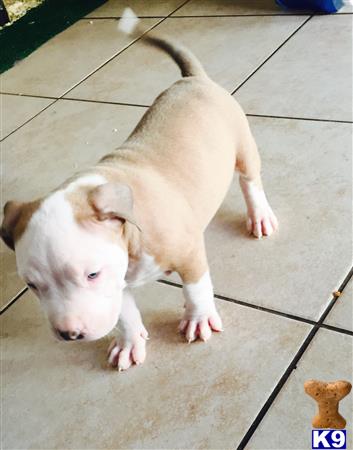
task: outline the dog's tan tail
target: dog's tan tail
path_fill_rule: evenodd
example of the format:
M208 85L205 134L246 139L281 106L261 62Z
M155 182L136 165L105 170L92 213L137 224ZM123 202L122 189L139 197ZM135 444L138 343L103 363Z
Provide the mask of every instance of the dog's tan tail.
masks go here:
M151 32L142 35L141 39L145 42L158 48L166 52L176 63L180 69L183 77L198 76L202 76L206 77L207 75L201 64L194 54L182 45L172 42L164 38L156 36ZM126 34L136 37L141 36L139 35L146 30L141 29L140 20L130 8L126 8L119 22L118 29Z

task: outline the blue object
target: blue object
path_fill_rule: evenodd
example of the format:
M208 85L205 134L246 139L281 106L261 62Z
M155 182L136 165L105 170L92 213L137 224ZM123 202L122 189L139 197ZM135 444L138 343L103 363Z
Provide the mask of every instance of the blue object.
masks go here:
M338 11L343 5L343 0L275 0L278 5L287 9L295 9L299 10L302 9L315 11L319 12L334 13Z
M344 429L339 430L331 429L313 429L312 432L312 449L346 449L346 430Z

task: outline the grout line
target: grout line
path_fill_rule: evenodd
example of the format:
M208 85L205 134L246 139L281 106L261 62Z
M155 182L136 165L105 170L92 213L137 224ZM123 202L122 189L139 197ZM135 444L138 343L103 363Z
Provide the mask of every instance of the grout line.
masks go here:
M37 98L57 100L64 100L84 102L105 104L123 106L139 107L144 108L148 108L152 105L147 105L135 103L100 100L86 99L82 98L64 97L56 97L39 95L29 94L20 94L8 92L0 92L1 95L16 96L26 97L31 98ZM254 117L276 119L309 121L320 122L335 123L352 124L353 121L344 120L312 118L289 116L269 115L261 114L257 114L247 113L246 116L249 117Z
M0 309L0 315L1 315L21 297L24 293L28 291L28 287L26 286L25 286L7 303Z
M215 14L197 15L180 15L169 17L174 19L193 18L230 18L235 17L233 18L252 17L283 17L304 16L308 16L314 13L309 12L303 12L299 13L273 13L251 14L224 14L219 15Z
M324 122L333 123L337 123L352 124L353 122L351 121L340 120L328 119L308 118L302 117L279 116L270 115L256 114L249 114L251 113L245 115L248 117L258 117L262 118L281 119L296 120L309 121Z
M245 78L231 93L231 95L232 95L240 89L253 75L271 59L273 55L277 53L298 31L306 24L312 19L313 15L312 15L306 19L295 31L290 34L290 36L285 39L264 61Z
M93 17L87 16L80 19L79 20L89 21L90 20L119 20L123 17L119 15L120 16L99 16ZM167 17L169 16L163 15L152 15L150 16L136 16L140 19L158 19L158 18L162 19Z
M291 314L279 311L244 301L231 298L226 296L220 295L215 293L214 296L217 299L233 303L261 311L284 317L288 319L294 320L302 322L313 325L317 325L315 321ZM183 288L181 284L176 283L165 280L158 280L158 282L164 284L179 288Z
M339 297L336 297L334 295L331 301L323 313L319 321L320 325L322 325L324 321L327 317L330 312L338 300L339 302ZM337 290L338 291L342 293L349 282L353 277L353 267L352 267L343 281Z
M237 300L224 296L216 294L215 298L229 302L235 303L242 306L248 307L264 312L270 313L272 314L281 316L285 318L306 323L309 324L314 325L317 323L313 320L309 319L307 319L303 317L280 311L274 310L274 309L256 305L254 304L239 300Z
M319 323L314 320L277 310L271 308L265 307L248 302L240 300L235 299L230 297L218 294L214 294L214 297L218 299L254 309L264 312L280 316L289 319L306 323L312 325L316 325ZM346 329L325 324L319 324L320 328L324 328L341 333L353 336L353 332ZM174 287L178 288L182 288L181 284L162 279L160 280L156 280L160 283L168 285ZM341 286L343 290L346 285L345 283L344 286ZM353 272L350 272L351 276L353 275Z
M329 328L333 331L340 330L340 328L324 324L324 322L336 303L336 302L340 302L340 297L333 296L332 300L331 301L323 313L319 321L318 322L319 325L324 327L325 328ZM338 291L342 293L347 285L352 278L353 280L353 267L352 267L338 289ZM349 333L349 330L345 330L348 331Z
M134 39L131 43L127 45L95 69L78 82L73 86L63 93L60 98L64 97L66 95L85 81L95 73L114 59L129 48L138 41L142 39L142 37L158 26L168 18L175 12L185 5L189 0L184 1L179 7L174 10L155 24L149 28L144 31L141 35Z
M272 405L281 390L287 381L291 374L296 368L299 361L309 346L331 310L334 306L338 298L333 296L331 300L320 317L319 321L315 324L302 344L299 349L275 387L244 436L236 450L243 450L252 437L258 426ZM338 289L338 291L342 292L353 275L353 267L351 269Z
M20 97L33 98L49 99L56 100L65 100L85 102L94 103L98 103L114 105L129 106L148 108L151 105L146 105L131 103L110 101L100 100L85 99L68 97L55 97L39 95L25 94L20 93L22 94L4 92L0 92L1 95L16 96Z
M88 78L99 70L130 47L136 42L140 40L143 36L155 28L165 20L172 14L178 10L186 4L189 0L184 1L179 7L172 11L169 15L165 17L154 25L147 29L138 37L121 49L115 54L107 60L92 71L78 82L73 85L73 86L65 91L59 97L55 97L55 100L40 111L18 127L2 139L1 138L0 142L2 142L21 128L26 125L39 115L58 101L75 88L88 79Z
M38 98L47 99L58 100L59 98L60 97L50 96L41 95L33 94L26 94L22 93L6 92L0 91L1 96L2 95L15 96L21 97Z
M132 103L121 102L105 101L99 101L88 99L81 99L77 98L65 97L66 98L61 98L61 100L66 100L83 102L96 103L107 104L121 106L128 106L135 107L148 108L151 106L149 105L138 104Z
M182 15L172 16L169 18L201 18L206 17L204 18L213 17L273 17L271 16L278 17L276 16L282 17L305 16L310 16L308 15L317 16L333 16L352 15L352 12L332 13L317 12L309 11L287 13L273 13L251 14L227 14L219 15L215 14L197 15Z
M233 18L250 17L268 17L277 16L284 17L289 16L287 17L298 16L306 16L310 15L310 12L302 13L275 13L271 14L271 13L265 14L267 13L261 14L219 14L221 15L214 14L196 15L198 14L192 15L181 15L159 16L160 15L152 16L137 16L138 18L143 19L164 18L169 17L167 18L171 19L204 18L230 18L235 17ZM115 19L117 20L121 18L121 16L101 16L99 17L89 17L81 18L80 20L109 20Z
M251 14L218 14L192 15L172 15L167 18L173 19L196 18L220 18L227 17L225 18L233 17L237 18L246 17L284 17L303 16L307 16L311 14L314 16L333 16L352 15L353 13L349 12L345 12L333 14L321 13L315 13L308 11L307 12L287 13L273 13ZM117 20L121 18L121 16L103 16L89 17L85 17L78 20L102 20L115 19ZM163 18L167 16L156 15L154 16L137 16L138 18L143 19Z
M104 62L94 69L87 75L83 77L80 81L76 82L73 86L66 90L60 97L61 98L62 98L74 89L80 85L97 72L102 68L128 49L134 44L138 41L146 34L150 31L152 30L165 20L166 19L163 19L159 21L154 25L147 29L138 37L134 39L128 44L113 55Z
M353 336L353 331L352 331L338 327L326 324L322 324L321 327L321 328L326 329L340 333L345 334L352 336Z
M235 299L225 296L217 294L214 294L214 297L221 300L237 304L241 306L247 307L261 311L284 317L285 318L306 323L312 325L317 325L319 322L303 317L294 315L270 308L265 307L244 301ZM319 324L320 328L328 329L332 331L353 336L353 331L346 329L326 324ZM178 288L182 288L181 284L162 279L160 280L156 280L160 283L168 285L174 287Z
M129 106L148 107L148 105L143 105L126 103L89 100L85 99L63 98L70 92L107 64L126 50L136 42L141 39L143 35L149 32L168 18L189 17L199 17L197 16L171 16L177 11L187 4L190 0L187 0L166 16L163 16L161 20L145 31L142 35L137 38L91 72L82 79L67 90L59 97L55 97L35 95L9 93L3 92L4 95L15 95L28 97L53 99L54 101L48 105L7 135L0 140L2 142L21 128L26 125L40 114L57 102L59 99L91 102L98 103L124 105ZM313 16L312 15L305 21L261 64L242 82L231 92L231 96L258 71L282 46L308 22ZM320 119L316 119L298 118L255 115L248 114L248 116L278 118L283 118L301 120L308 120L328 122L347 123L351 123L351 122ZM144 16L144 18L159 18L159 16ZM88 20L93 18L83 18L79 20ZM341 13L336 15L349 14L353 14L351 13ZM199 16L202 17L214 17L212 16ZM226 16L213 16L216 17L228 17ZM112 17L112 19L117 19L117 17ZM233 17L241 17L242 15ZM284 14L285 16L289 14Z
M315 336L319 328L314 326L306 338L293 359L265 403L258 414L243 438L239 444L236 450L243 450L246 446L269 409L294 369Z
M0 140L0 142L2 142L10 136L16 132L34 119L47 109L57 102L58 100L59 99L55 99L55 100L41 110L30 118L4 137Z
M60 99L65 100L63 97L69 92L88 78L102 67L135 43L136 41L140 40L142 36L150 31L161 23L172 14L189 2L189 0L186 0L168 15L158 22L153 26L148 29L140 36L134 40L128 45L122 49L116 54L101 65L83 79L68 90L63 93L60 97L54 97L54 101L52 102L40 111L18 127L2 139L0 141L1 142L21 128L27 124L44 111L60 100ZM28 289L28 287L25 287L14 296L4 307L0 309L0 315L2 314L16 302ZM131 106L139 106L143 107L143 105L128 105ZM46 98L51 99L51 97L44 97L44 96L40 98ZM18 94L7 94L10 95L20 95ZM76 99L71 99L67 98L67 100L74 100ZM27 97L31 97L30 95L26 95ZM79 101L83 101L78 99L77 99Z

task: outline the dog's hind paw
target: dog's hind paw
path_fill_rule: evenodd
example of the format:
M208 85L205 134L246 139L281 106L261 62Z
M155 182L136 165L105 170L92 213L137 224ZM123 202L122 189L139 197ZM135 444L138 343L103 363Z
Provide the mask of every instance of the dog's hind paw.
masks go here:
M120 371L126 370L134 364L138 365L142 364L145 360L146 356L146 339L148 339L147 334L143 336L141 335L137 335L132 339L123 339L119 342L117 339L113 339L108 349L108 364L114 368Z
M222 322L220 317L216 310L211 314L206 315L191 317L184 317L181 321L179 327L179 332L185 335L186 340L190 343L194 341L198 338L204 341L209 340L212 334L212 330L218 332L223 331Z

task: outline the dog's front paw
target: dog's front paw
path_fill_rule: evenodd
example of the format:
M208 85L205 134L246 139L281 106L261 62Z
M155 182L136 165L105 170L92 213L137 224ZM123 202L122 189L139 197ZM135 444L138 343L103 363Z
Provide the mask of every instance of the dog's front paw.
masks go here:
M179 327L179 331L184 334L188 343L190 343L198 338L204 341L209 340L212 334L212 330L218 332L223 331L222 322L220 317L216 310L211 313L200 315L195 315L195 316L185 313L184 317L181 321Z
M247 225L247 229L249 233L254 235L255 237L259 239L263 236L269 236L278 229L278 221L270 206L267 203L260 208L256 208L248 213Z
M108 362L112 367L116 368L120 371L127 370L132 364L138 365L142 364L145 360L146 356L146 341L148 338L147 332L146 334L138 334L131 338L122 338L120 341L114 338L110 345L108 349Z

